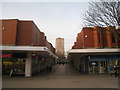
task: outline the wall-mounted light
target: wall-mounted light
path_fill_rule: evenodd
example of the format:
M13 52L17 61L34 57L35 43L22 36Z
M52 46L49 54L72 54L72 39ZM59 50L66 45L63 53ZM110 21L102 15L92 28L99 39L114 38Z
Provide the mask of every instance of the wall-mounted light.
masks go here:
M85 39L86 38L89 36L85 35Z
M6 28L3 27L2 29L4 30Z

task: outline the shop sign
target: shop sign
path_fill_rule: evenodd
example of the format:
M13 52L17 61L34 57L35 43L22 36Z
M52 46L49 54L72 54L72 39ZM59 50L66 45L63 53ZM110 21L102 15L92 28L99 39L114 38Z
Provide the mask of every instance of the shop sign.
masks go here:
M12 56L12 54L0 54L0 58L11 58Z

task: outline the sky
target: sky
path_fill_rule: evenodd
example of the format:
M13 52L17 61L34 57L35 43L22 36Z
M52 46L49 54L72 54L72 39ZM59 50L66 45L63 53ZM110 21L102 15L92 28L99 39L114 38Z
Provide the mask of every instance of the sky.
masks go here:
M64 1L58 2L53 2L55 1L49 2L47 1L49 0L44 0L44 2L39 2L35 0L35 2L31 1L27 2L22 1L22 0L18 2L15 2L15 0L11 0L11 3L10 0L4 0L6 1L2 2L2 17L0 16L1 19L11 19L28 20L33 20L34 22L40 30L40 31L44 32L47 37L47 39L55 48L55 39L59 37L64 38L65 48L65 50L66 52L70 50L74 44L74 43L76 40L77 35L81 30L83 28L82 23L83 21L82 16L88 8L89 4L88 1L80 2L77 1L79 0L75 0L70 2L70 0L65 2Z

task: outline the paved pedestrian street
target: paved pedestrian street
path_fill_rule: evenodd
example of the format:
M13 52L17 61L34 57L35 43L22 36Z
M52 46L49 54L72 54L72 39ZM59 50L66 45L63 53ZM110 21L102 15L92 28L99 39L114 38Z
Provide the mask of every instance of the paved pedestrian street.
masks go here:
M36 74L31 77L27 78L23 76L17 76L10 78L12 77L7 76L3 76L3 88L118 88L118 78L113 76L112 78L111 76L107 74L97 75L93 75L83 74L79 72L73 67L71 65L65 64L63 65L56 65L52 67L52 71L50 72L43 71L40 73Z

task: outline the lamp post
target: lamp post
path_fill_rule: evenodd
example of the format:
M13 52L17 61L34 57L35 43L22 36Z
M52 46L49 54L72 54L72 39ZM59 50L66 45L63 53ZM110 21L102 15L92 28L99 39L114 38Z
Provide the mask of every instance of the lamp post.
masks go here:
M120 25L116 26L116 29L118 33L118 48L120 48L120 26L118 26Z

